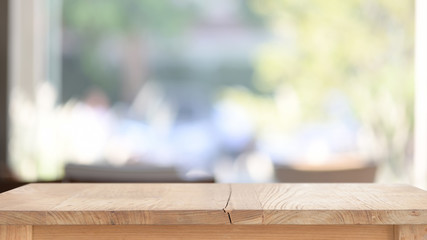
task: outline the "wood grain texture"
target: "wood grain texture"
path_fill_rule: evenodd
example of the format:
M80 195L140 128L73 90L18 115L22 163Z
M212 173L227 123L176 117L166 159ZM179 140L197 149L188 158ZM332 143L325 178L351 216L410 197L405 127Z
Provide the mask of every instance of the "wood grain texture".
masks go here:
M394 227L394 240L427 240L427 225L398 225Z
M26 225L0 225L0 240L31 240L32 238L32 226Z
M254 209L262 209L261 214L257 216L251 215L249 224L423 224L427 223L427 192L416 188L404 185L353 184L232 184L232 191L246 192L245 195L232 194L227 210L233 220L233 224L248 224L248 214L253 213ZM260 202L249 205L247 198L256 199Z
M427 224L427 192L413 187L400 185L351 184L31 184L0 194L0 224L57 225L108 225L141 224L183 225L188 224L266 224L320 225L363 224L386 225Z
M143 239L147 240L170 239L184 239L188 240L197 239L266 239L272 240L277 239L291 239L310 240L314 239L323 240L358 240L362 239L379 240L391 240L393 237L393 226L388 226L384 225L380 226L336 226L332 225L326 226L302 226L298 225L290 226L268 225L174 225L158 226L154 225L150 226L145 225L135 226L101 226L34 226L34 240L72 240L76 239L83 240L102 239L106 240L125 239L130 240Z
M114 225L119 224L229 224L229 219L222 209L226 206L230 193L230 186L225 184L30 184L5 193L0 194L0 224L19 224L50 225L61 224L65 225L98 224Z

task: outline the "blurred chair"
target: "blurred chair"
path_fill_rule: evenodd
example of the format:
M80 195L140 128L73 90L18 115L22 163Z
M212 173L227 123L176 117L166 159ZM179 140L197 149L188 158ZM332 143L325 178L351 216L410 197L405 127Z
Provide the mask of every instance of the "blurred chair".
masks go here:
M185 178L179 175L176 169L172 167L163 167L139 165L126 165L117 167L115 166L104 164L89 165L68 163L65 167L65 175L63 181L66 182L133 182L156 183L165 183L167 182L172 183L195 182L214 182L214 177L206 176L194 178Z
M275 174L277 182L298 183L365 183L374 182L376 174L377 168L377 164L373 163L369 163L359 166L349 166L346 168L330 166L327 165L319 167L311 166L301 166L279 165L275 165Z

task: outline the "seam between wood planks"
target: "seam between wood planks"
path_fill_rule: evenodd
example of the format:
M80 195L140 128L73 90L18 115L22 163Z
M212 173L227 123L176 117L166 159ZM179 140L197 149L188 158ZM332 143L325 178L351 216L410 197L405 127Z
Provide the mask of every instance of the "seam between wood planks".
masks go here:
M228 216L229 222L231 224L233 224L231 216L231 210L228 210L227 208L229 204L231 198L232 192L232 185L230 184L228 184L229 188L229 194L225 207L223 208L224 214L225 212Z

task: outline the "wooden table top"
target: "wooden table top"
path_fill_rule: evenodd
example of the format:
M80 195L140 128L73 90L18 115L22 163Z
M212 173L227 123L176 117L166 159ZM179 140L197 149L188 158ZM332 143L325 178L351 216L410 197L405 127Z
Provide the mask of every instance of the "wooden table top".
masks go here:
M312 225L325 224L329 225L346 224L427 224L427 192L407 185L351 184L65 184L31 184L0 194L0 224L59 225L86 225L161 224L165 225L186 224L301 224Z

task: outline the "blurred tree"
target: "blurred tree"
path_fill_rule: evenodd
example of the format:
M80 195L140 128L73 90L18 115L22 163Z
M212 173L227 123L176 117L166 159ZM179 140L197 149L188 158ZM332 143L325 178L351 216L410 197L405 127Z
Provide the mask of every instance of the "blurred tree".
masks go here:
M121 1L113 0L64 0L63 9L64 9L63 20L65 31L73 31L73 36L77 39L79 46L72 51L73 56L68 56L65 52L63 73L64 85L63 91L71 91L64 93L63 101L75 96L76 92L87 87L96 87L105 91L112 100L132 101L134 97L148 76L148 69L147 62L148 48L146 40L147 35L155 35L170 36L184 28L193 15L188 9L174 1L136 0L125 0ZM122 49L118 50L122 59L117 61L119 66L114 66L114 63L107 63L105 57L111 56L107 51L117 52L118 49L110 49L105 41L106 38L121 42Z
M258 121L261 131L273 128L278 131L288 131L296 128L305 122L314 120L321 121L326 120L325 102L330 101L331 93L339 91L346 97L362 126L363 135L372 136L375 144L369 144L369 157L384 159L398 177L405 172L406 161L411 144L413 125L413 53L414 31L414 1L362 0L339 1L305 0L251 0L252 9L265 18L276 39L261 47L255 61L255 82L260 93L238 90L228 90L225 96L250 106L260 106L252 113ZM261 114L258 109L263 109Z

